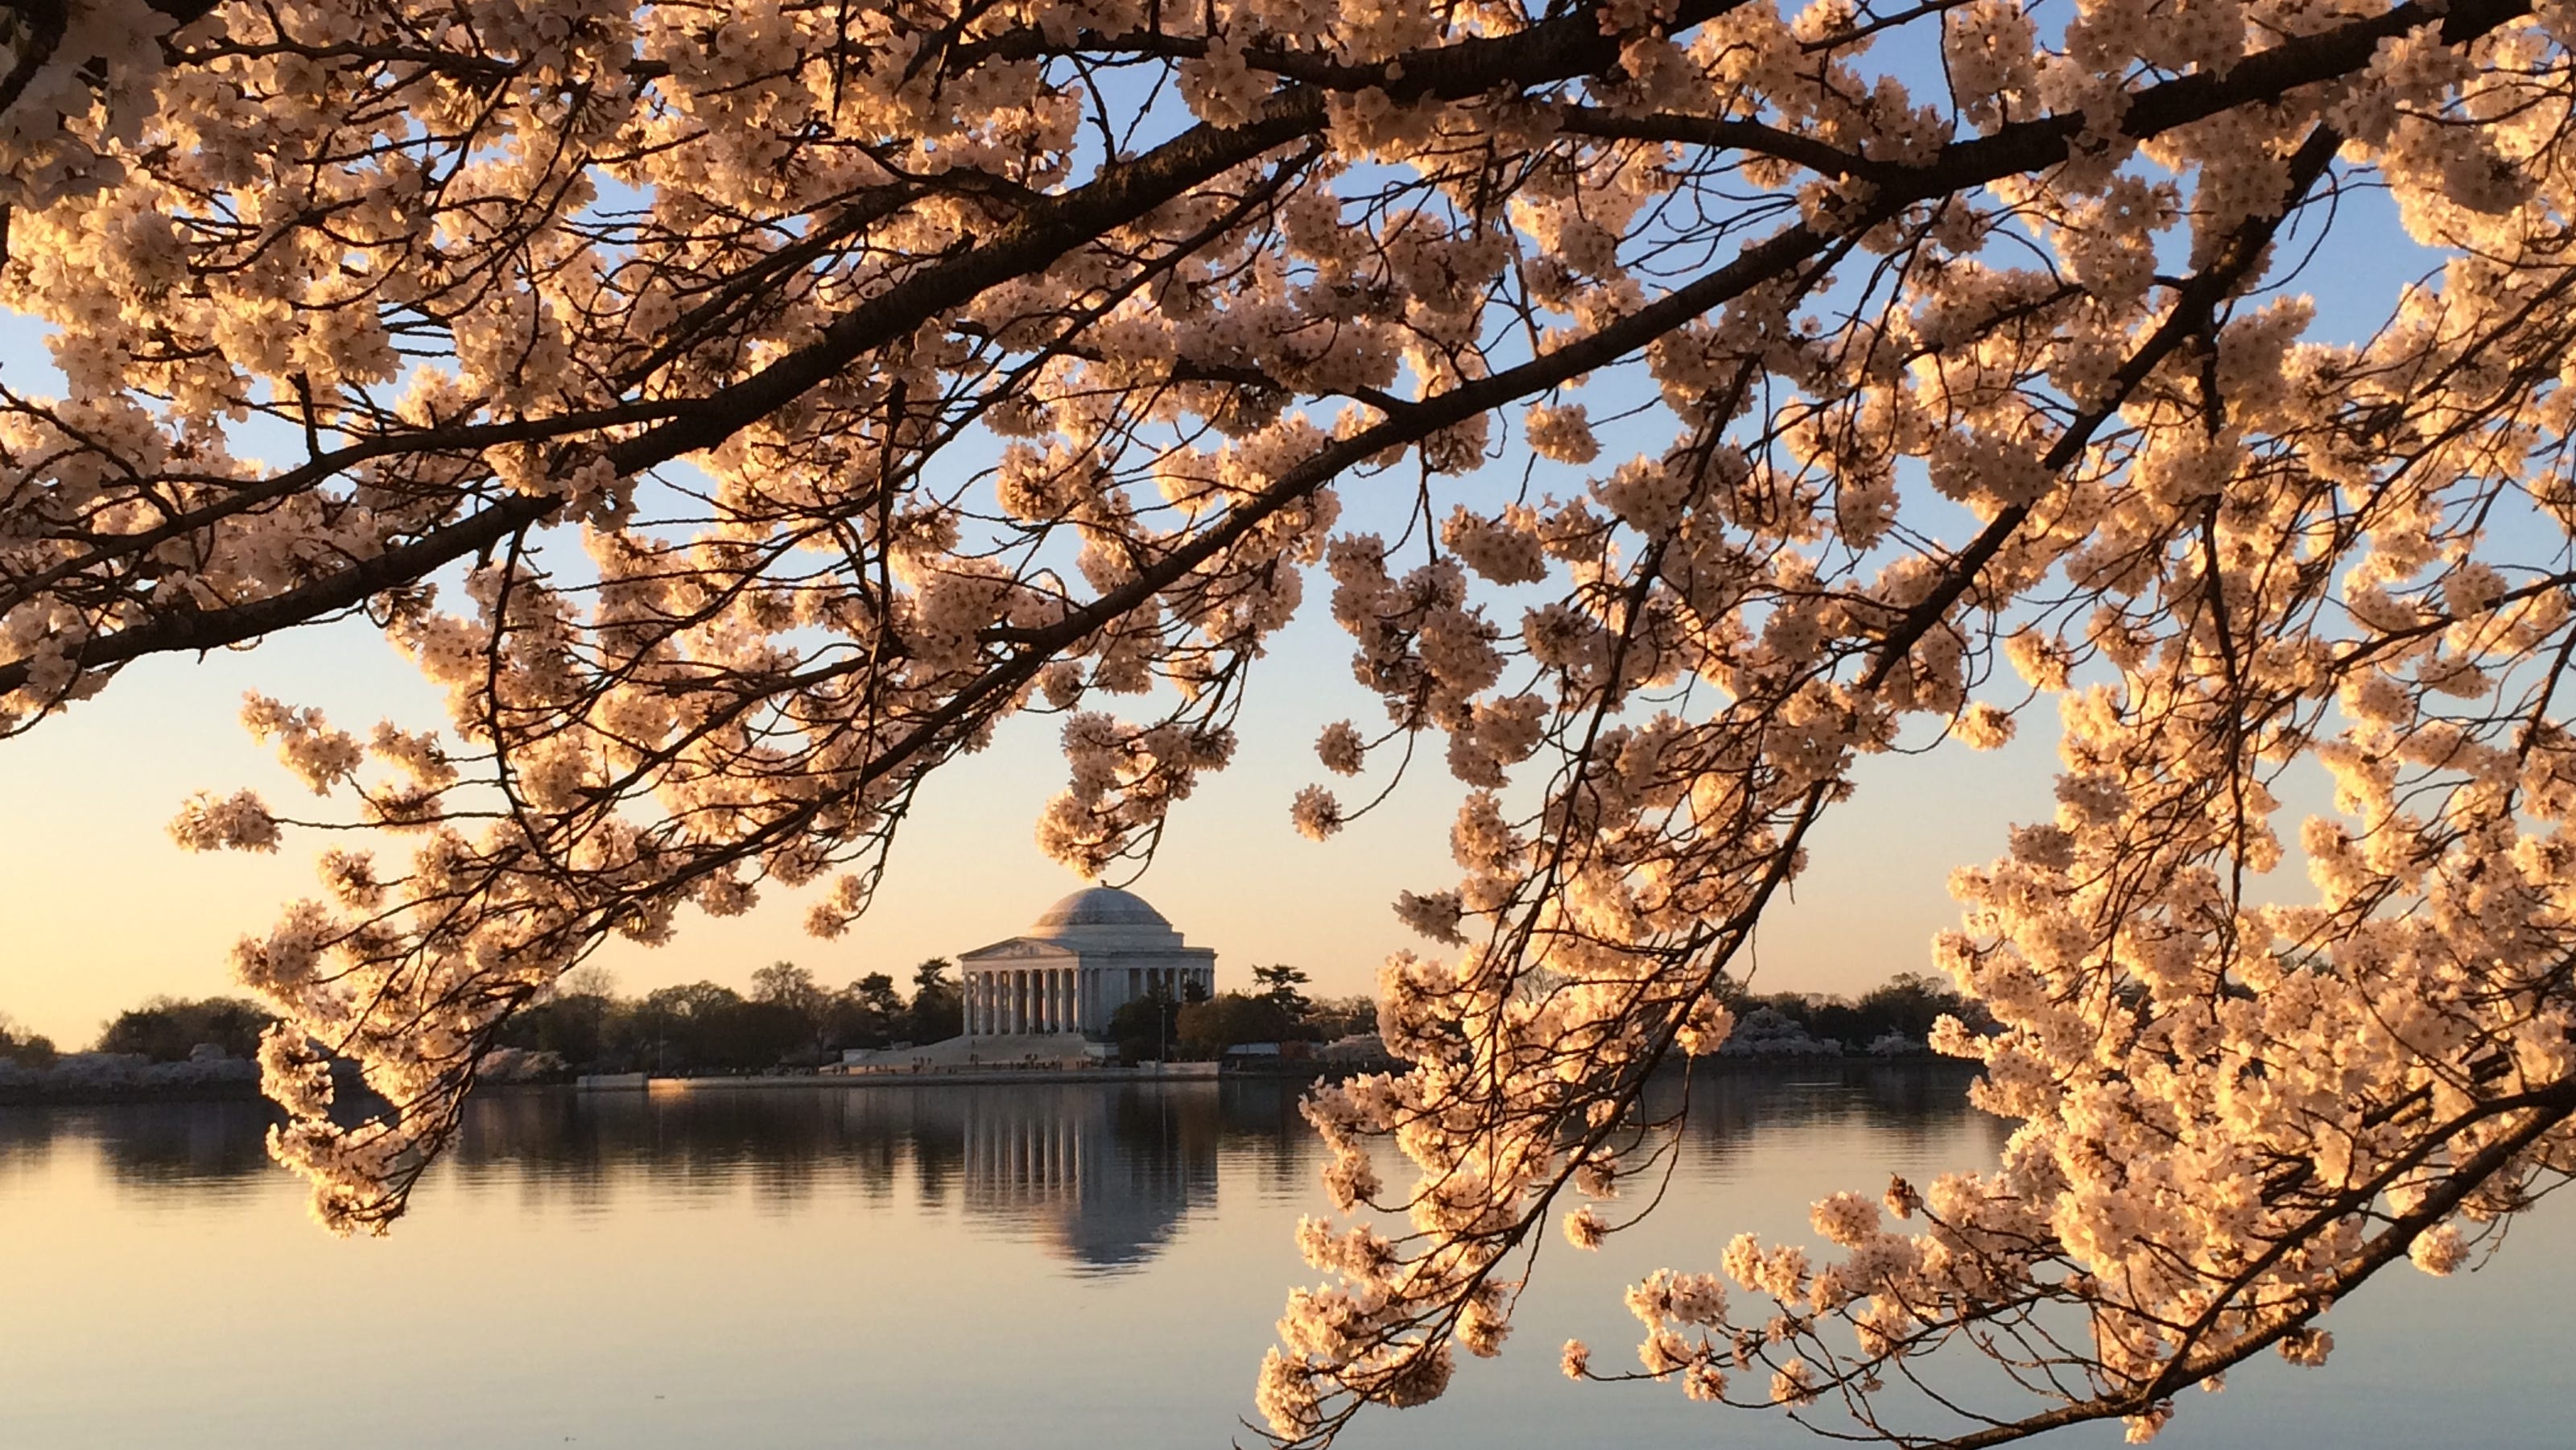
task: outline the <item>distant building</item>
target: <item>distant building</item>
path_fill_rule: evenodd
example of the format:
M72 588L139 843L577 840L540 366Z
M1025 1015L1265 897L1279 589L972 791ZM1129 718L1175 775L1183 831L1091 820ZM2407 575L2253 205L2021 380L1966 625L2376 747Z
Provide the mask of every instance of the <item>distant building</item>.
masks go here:
M1159 989L1175 1000L1214 994L1214 950L1189 946L1164 917L1140 897L1117 888L1090 887L1067 896L1043 913L1027 932L962 954L960 964L967 1038L1049 1034L1101 1034L1118 1008Z

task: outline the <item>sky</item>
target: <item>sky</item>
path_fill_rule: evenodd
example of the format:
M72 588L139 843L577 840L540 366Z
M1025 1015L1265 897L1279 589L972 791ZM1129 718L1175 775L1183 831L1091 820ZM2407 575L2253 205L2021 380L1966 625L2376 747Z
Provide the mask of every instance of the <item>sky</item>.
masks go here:
M242 694L254 688L361 731L381 717L418 729L442 720L438 698L362 620L289 632L246 652L148 659L130 668L103 694L0 746L0 1012L67 1045L87 1043L116 1012L154 994L199 995L231 990L227 951L242 934L265 931L288 901L319 892L310 865L327 838L293 831L275 856L185 855L164 829L191 791L257 788L285 816L311 798L237 724ZM1251 683L1236 761L1173 811L1160 858L1133 884L1194 943L1217 950L1220 986L1244 986L1254 965L1298 965L1324 995L1367 992L1391 950L1430 947L1404 931L1389 909L1396 892L1454 886L1445 837L1462 789L1441 769L1436 741L1392 800L1327 843L1307 842L1289 826L1288 803L1299 786L1323 781L1352 803L1375 788L1325 776L1311 748L1324 724L1348 717L1373 732L1383 709L1349 674L1350 646L1323 609L1329 583L1310 577L1304 616L1279 637ZM906 979L911 965L1011 936L1081 881L1036 850L1033 822L1065 781L1052 718L1010 722L987 751L945 767L922 791L871 913L840 940L803 936L804 894L772 891L753 915L718 922L686 911L675 941L655 950L614 942L599 957L628 992L703 978L743 989L758 966L791 959L835 986L875 970ZM1811 867L1757 938L1757 988L1857 993L1897 972L1927 969L1929 938L1958 919L1944 885L1951 869L2000 855L2008 826L2053 814L2054 720L2043 704L2006 749L1978 755L1952 743L1923 755L1864 759L1855 799L1835 809L1811 838ZM2366 335L2405 282L2438 260L2408 243L2382 196L2348 196L2328 246L2307 258L2296 285L2320 295L2318 336L2343 341ZM0 312L0 381L44 393L53 380L33 324ZM1344 527L1372 527L1363 482L1349 482ZM1483 482L1508 488L1523 460L1490 463ZM1573 473L1545 486L1580 488Z
M281 633L251 649L140 660L102 692L0 746L0 1013L66 1047L89 1044L113 1015L154 995L197 996L234 991L228 952L244 934L265 934L291 901L322 894L311 865L335 835L291 828L276 854L182 853L165 830L191 792L254 789L281 818L345 819L344 802L314 799L237 721L246 690L323 710L334 725L363 734L382 717L414 730L444 724L443 698L362 618ZM1447 830L1465 790L1445 772L1443 739L1431 736L1395 795L1323 844L1295 832L1288 805L1299 787L1320 782L1354 806L1386 780L1378 766L1357 782L1327 775L1312 748L1326 724L1349 718L1374 735L1385 721L1383 702L1351 677L1351 643L1328 616L1329 579L1310 573L1304 610L1257 666L1239 719L1236 760L1173 810L1158 859L1132 884L1193 943L1217 950L1219 989L1248 986L1254 965L1300 966L1323 996L1372 992L1379 967L1398 948L1437 953L1392 915L1396 893L1455 887ZM870 913L841 939L818 941L801 930L811 893L769 888L755 913L718 921L684 909L675 941L656 949L614 939L596 956L626 993L706 979L744 990L759 966L792 960L834 987L879 970L907 983L912 965L1015 935L1082 880L1037 850L1034 822L1066 782L1055 716L1008 721L988 750L946 765L923 786ZM1958 920L1944 885L1951 868L2000 855L2006 826L2051 815L2054 723L2043 714L2020 743L1987 756L1957 748L1863 762L1860 791L1811 836L1813 865L1791 901L1776 903L1757 942L1758 988L1858 993L1898 972L1927 969L1931 935ZM1343 529L1403 534L1413 503L1410 474L1343 480ZM0 311L0 379L23 391L58 391L37 324ZM1658 410L1604 433L1605 459L1668 444L1671 420ZM1491 461L1466 493L1516 487L1526 458ZM1594 471L1541 466L1539 487L1574 493ZM1488 610L1509 629L1525 600L1505 597ZM561 565L586 569L575 546Z
M438 696L361 620L285 633L252 650L143 660L104 691L0 749L0 1013L68 1045L88 1042L113 1014L156 993L190 996L233 990L226 955L241 935L266 932L286 902L320 892L310 866L330 835L292 829L275 855L181 852L165 828L191 791L257 789L280 816L334 819L337 802L314 800L236 720L246 689L323 709L337 726L361 730L382 716L418 726L438 720ZM1192 943L1216 949L1220 987L1248 985L1251 966L1287 962L1309 971L1320 994L1366 993L1391 950L1428 949L1392 916L1395 892L1454 886L1446 829L1463 792L1428 750L1391 801L1325 843L1308 842L1290 826L1288 800L1301 785L1323 781L1357 795L1315 763L1311 743L1329 721L1382 719L1376 699L1350 678L1348 643L1319 606L1285 632L1252 679L1236 761L1175 809L1160 856L1134 884ZM704 979L743 989L758 966L791 959L834 986L875 970L905 979L912 964L1011 936L1082 881L1038 852L1033 823L1065 781L1052 718L1024 717L1005 726L990 749L947 766L925 785L870 915L837 941L803 935L804 893L772 891L754 914L720 921L684 911L676 939L659 949L614 942L599 957L627 992ZM1795 900L1773 914L1759 941L1760 987L1855 993L1898 971L1926 969L1930 934L1957 921L1944 886L1950 868L2000 854L2006 824L2049 816L2054 730L2039 727L2005 750L1979 755L1958 747L1863 762L1858 796L1826 819Z

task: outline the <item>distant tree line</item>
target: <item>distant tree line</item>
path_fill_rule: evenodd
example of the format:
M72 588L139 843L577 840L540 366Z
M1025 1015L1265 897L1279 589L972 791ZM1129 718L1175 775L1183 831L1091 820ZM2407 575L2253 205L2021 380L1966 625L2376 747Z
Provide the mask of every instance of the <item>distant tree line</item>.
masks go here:
M662 987L635 998L616 995L605 972L579 971L567 976L554 995L515 1014L504 1026L497 1045L552 1055L576 1071L721 1074L816 1066L838 1060L843 1050L939 1040L962 1032L961 1000L947 960L934 957L914 969L908 998L888 973L871 972L840 988L825 987L808 969L783 961L755 970L748 996L713 981Z
M91 1051L142 1057L156 1063L188 1061L202 1045L211 1044L227 1057L246 1059L255 1055L260 1037L275 1016L252 1000L228 997L185 999L162 995L121 1013L104 1025ZM55 1066L62 1054L52 1039L24 1028L0 1012L0 1061L39 1071Z
M1111 1019L1109 1033L1127 1060L1215 1058L1237 1045L1267 1042L1323 1043L1376 1032L1376 1003L1368 995L1318 1000L1303 993L1309 975L1293 966L1254 967L1255 991L1224 992L1202 999L1177 1002L1155 995L1130 1003ZM1983 1030L1990 1020L1980 1006L1937 977L1903 972L1856 998L1814 993L1737 991L1731 1004L1740 1021L1766 1009L1819 1042L1838 1041L1851 1051L1865 1051L1885 1038L1900 1037L1922 1044L1940 1015L1956 1015L1972 1029Z
M102 1031L96 1051L141 1056L155 1062L187 1061L200 1045L211 1044L233 1059L255 1057L261 1035L276 1017L255 1001L224 996L193 999L157 996L111 1020Z
M57 1048L49 1038L20 1027L4 1014L0 1014L0 1061L7 1061L29 1069L40 1070L52 1067L58 1058Z
M784 960L754 971L748 995L710 981L656 988L637 998L620 995L606 970L588 966L566 976L552 995L519 1011L505 1024L495 1045L518 1050L570 1072L740 1073L822 1065L849 1049L943 1040L963 1031L960 995L949 960L934 957L912 970L909 995L885 972L870 972L839 988L826 987L807 969ZM1133 1000L1114 1013L1105 1031L1125 1061L1217 1058L1229 1048L1250 1043L1327 1043L1376 1031L1376 1005L1371 997L1310 998L1307 973L1291 965L1254 967L1255 990L1173 997L1159 992ZM1739 992L1731 1004L1740 1020L1767 1009L1818 1040L1835 1039L1856 1052L1892 1034L1922 1041L1943 1013L1981 1029L1984 1014L1947 984L1924 973L1903 973L1855 999L1824 994ZM185 1061L209 1043L230 1058L251 1058L273 1014L247 998L156 996L105 1024L94 1050L168 1062ZM60 1056L54 1043L0 1015L0 1060L41 1071Z
M963 1028L959 999L946 959L932 959L913 969L909 996L885 973L869 973L841 988L826 988L804 968L782 961L754 972L749 996L710 981L659 988L638 997L621 996L607 971L591 966L567 975L550 997L522 1009L505 1024L494 1045L519 1050L550 1069L568 1072L732 1073L814 1065L837 1059L842 1050L953 1037ZM204 1056L209 1045L228 1058L251 1059L274 1015L255 1001L221 996L196 999L156 996L106 1022L92 1050L164 1063ZM0 1015L0 1060L37 1070L52 1067L61 1055L52 1041Z
M1194 993L1180 1001L1158 991L1130 1001L1113 1014L1106 1031L1125 1062L1166 1059L1203 1060L1220 1057L1228 1047L1260 1042L1328 1042L1376 1030L1376 1006L1368 995L1314 1000L1303 993L1309 974L1291 965L1254 967L1255 992Z
M1835 995L1787 992L1766 994L1738 991L1729 1005L1740 1022L1765 1009L1802 1027L1808 1036L1819 1041L1836 1040L1849 1050L1862 1051L1891 1034L1923 1043L1940 1015L1955 1016L1972 1029L1982 1031L1991 1023L1982 1006L1955 990L1946 981L1924 973L1901 973L1856 999Z

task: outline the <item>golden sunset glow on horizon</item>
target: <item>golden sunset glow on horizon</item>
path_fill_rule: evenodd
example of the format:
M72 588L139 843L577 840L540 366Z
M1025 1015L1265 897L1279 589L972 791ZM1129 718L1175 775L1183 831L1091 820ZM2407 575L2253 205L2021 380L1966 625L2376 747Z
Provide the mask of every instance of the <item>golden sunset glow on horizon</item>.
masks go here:
M329 815L238 723L242 692L254 688L323 707L337 724L434 719L437 703L412 671L362 622L287 633L250 652L143 661L57 723L0 748L0 798L47 828L1 836L0 1011L68 1048L89 1042L105 1020L153 995L198 996L237 991L226 962L236 938L266 932L285 903L317 892L311 864L333 833L291 829L275 854L181 852L165 828L191 792L258 788L283 815ZM1310 741L1323 724L1367 706L1347 672L1347 640L1329 628L1293 627L1256 692L1271 708L1247 713L1243 754L1177 810L1163 855L1135 885L1220 956L1222 981L1239 986L1253 964L1301 965L1324 995L1368 993L1389 951L1425 947L1389 910L1397 889L1428 889L1455 875L1444 840L1459 789L1435 768L1418 768L1391 802L1326 843L1299 838L1289 820L1289 797L1314 774ZM804 935L799 892L777 891L751 916L720 921L684 911L677 940L657 950L614 941L597 955L627 992L704 979L740 988L758 966L791 959L832 985L970 949L1006 934L1079 882L1036 850L1033 823L1064 777L1050 719L1024 719L924 788L923 808L900 835L885 885L869 916L837 942ZM1930 935L1957 922L1944 885L1961 833L1982 830L1999 845L2007 823L2046 818L2052 758L2045 739L1988 755L1947 747L1934 770L1863 770L1864 790L1818 837L1812 869L1764 928L1759 955L1764 989L1858 993L1898 972L1927 970Z

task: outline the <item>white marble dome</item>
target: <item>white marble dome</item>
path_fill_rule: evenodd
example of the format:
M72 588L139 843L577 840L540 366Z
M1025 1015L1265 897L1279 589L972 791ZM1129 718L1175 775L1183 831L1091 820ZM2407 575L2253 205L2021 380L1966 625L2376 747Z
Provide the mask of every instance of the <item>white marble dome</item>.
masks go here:
M1047 936L1063 928L1110 927L1171 929L1169 921L1141 897L1117 888L1096 886L1079 890L1059 900L1038 917L1030 934Z

